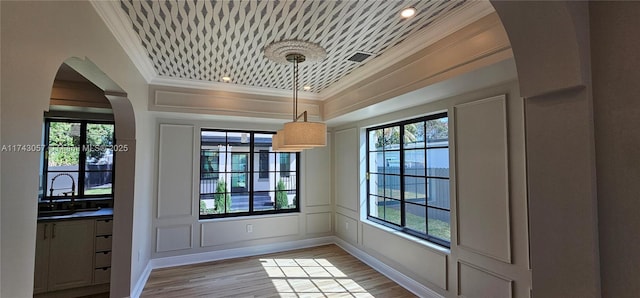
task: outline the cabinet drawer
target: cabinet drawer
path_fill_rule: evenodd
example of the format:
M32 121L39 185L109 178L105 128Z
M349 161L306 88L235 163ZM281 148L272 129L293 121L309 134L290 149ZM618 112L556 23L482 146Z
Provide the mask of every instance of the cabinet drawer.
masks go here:
M111 250L112 241L112 237L113 236L110 235L106 236L97 236L95 239L95 248L96 252L108 250Z
M111 235L112 233L113 220L111 219L98 219L100 220L96 220L96 234L97 236L104 235Z
M98 268L100 269L95 269L94 274L94 284L106 283L110 281L111 268Z
M104 252L97 252L95 255L95 267L97 268L106 267L110 267L111 261L111 251L106 251Z

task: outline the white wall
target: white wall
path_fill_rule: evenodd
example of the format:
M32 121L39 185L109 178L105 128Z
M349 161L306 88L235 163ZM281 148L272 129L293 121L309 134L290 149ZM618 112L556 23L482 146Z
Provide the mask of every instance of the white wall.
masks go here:
M306 150L301 153L300 186L300 196L301 212L259 216L199 220L200 130L204 128L264 131L275 131L281 128L281 124L260 123L257 119L242 122L185 120L164 118L158 118L156 126L157 148L155 154L157 159L156 174L156 193L153 211L153 239L152 258L171 257L240 248L327 236L333 234L330 184L331 164L325 161L331 160L331 142L325 147ZM252 225L253 231L247 232L247 225Z
M131 270L134 275L141 271L148 258L149 236L144 224L151 220L144 214L149 208L150 191L146 168L151 164L149 160L145 161L143 152L151 152L150 138L145 137L153 132L144 130L154 126L145 124L147 93L146 83L95 11L89 2L48 2L30 1L12 2L2 1L1 33L2 41L1 88L2 92L1 139L3 144L40 144L43 113L48 107L54 77L62 62L71 57L87 58L94 62L101 70L127 92L135 110L138 141L137 146L139 154L136 163L137 168L134 218L136 222L133 249L144 252L139 262L133 262ZM33 276L39 161L39 152L10 153L2 152L2 212L1 216L2 254L2 285L0 297L31 297ZM128 293L129 289L121 287L120 292ZM126 277L136 280L137 276Z
M435 102L338 127L334 133L334 181L335 185L336 235L395 269L446 297L512 297L525 297L529 295L530 281L528 255L526 181L523 104L515 81L460 94ZM365 127L418 117L443 111L449 111L452 197L451 228L451 248L447 249L403 234L366 220ZM487 164L477 164L473 160L487 161Z

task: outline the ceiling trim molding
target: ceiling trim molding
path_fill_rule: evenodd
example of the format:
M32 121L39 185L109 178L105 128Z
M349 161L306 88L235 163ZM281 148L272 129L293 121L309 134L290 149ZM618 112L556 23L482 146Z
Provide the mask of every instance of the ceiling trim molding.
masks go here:
M494 13L485 17L428 47L421 50L415 60L407 59L397 62L394 66L372 75L351 88L323 101L323 119L328 120L361 109L405 93L425 87L497 62L511 58L512 54L508 38L501 24L498 16Z
M440 17L431 25L407 38L404 42L394 47L383 54L375 57L364 65L356 69L344 78L319 93L299 91L299 97L303 99L324 101L363 81L381 71L433 44L445 37L495 11L489 1L469 1L460 8ZM159 76L133 28L129 26L130 21L119 6L119 1L111 1L89 0L93 6L144 78L150 84L174 87L233 92L257 95L282 96L291 96L291 90L247 86L230 83L210 82Z
M248 86L229 83L209 82L187 79L180 79L161 76L157 76L148 83L155 85L158 85L172 87L197 89L208 90L216 90L229 92L280 97L292 97L292 90L286 90L270 88ZM314 100L319 100L321 99L319 94L303 91L299 91L297 96L301 99Z
M123 13L119 6L120 1L110 1L90 0L90 2L98 14L105 23L116 39L145 79L149 83L157 76L156 72L141 44L139 38L130 26L126 25L131 23Z
M320 99L325 100L332 97L350 87L365 80L371 76L384 70L402 60L418 52L442 39L490 14L495 11L493 7L489 1L470 1L460 9L451 12L442 16L431 25L409 37L405 41L389 50L383 54L375 57L365 65L356 69L342 79L323 90L320 94Z
M206 114L273 119L292 120L292 103L290 99L285 98L260 95L248 96L244 93L238 93L215 90L197 90L189 88L175 87L169 87L162 85L150 85L148 107L150 111ZM322 101L308 100L299 100L299 110L306 110L310 119L314 121L322 121Z

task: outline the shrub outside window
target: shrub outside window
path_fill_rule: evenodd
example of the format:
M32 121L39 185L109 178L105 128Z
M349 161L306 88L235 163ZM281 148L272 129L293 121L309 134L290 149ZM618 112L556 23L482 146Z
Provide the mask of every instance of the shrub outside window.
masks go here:
M119 147L115 144L114 126L113 122L78 120L46 119L45 126L42 188L40 196L42 200L53 200L75 198L94 198L113 197L114 156Z
M200 180L200 219L237 216L294 212L299 212L298 192L299 174L298 153L272 152L272 132L231 131L225 130L203 129L201 133Z
M367 129L367 219L447 247L450 247L450 204L448 118L446 113L443 113Z

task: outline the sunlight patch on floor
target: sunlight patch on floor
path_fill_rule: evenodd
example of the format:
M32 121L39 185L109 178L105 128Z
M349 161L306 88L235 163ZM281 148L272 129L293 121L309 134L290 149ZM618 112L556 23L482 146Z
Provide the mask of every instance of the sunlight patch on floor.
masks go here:
M307 297L357 297L368 298L373 296L326 259L260 259L262 265L281 297L298 297L302 296Z

